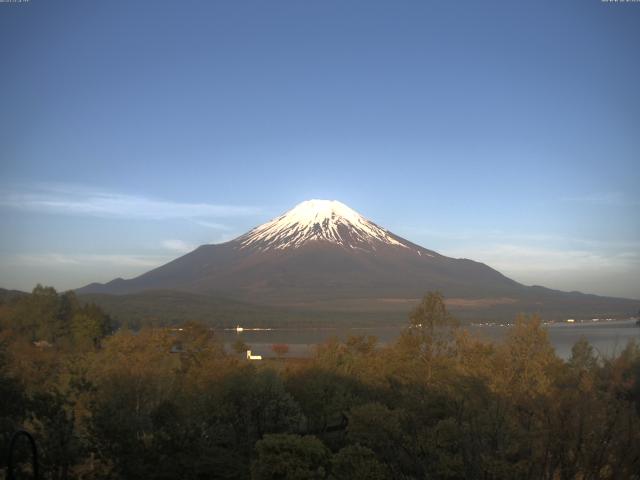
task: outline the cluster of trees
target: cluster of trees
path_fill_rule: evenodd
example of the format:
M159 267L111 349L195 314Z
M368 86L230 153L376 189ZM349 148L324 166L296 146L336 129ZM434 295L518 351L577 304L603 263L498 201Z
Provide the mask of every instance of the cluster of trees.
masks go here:
M39 342L41 346L71 347L80 350L92 347L98 347L101 340L112 331L112 321L99 307L92 303L81 305L74 292L70 291L60 294L52 287L44 287L38 284L33 290L31 294L17 297L7 305L0 306L0 328L14 333L18 336L34 342Z
M586 340L578 341L568 362L557 357L538 318L520 318L501 344L483 342L456 328L439 295L429 294L412 314L407 328L396 344L380 346L373 337L352 337L343 343L334 338L318 346L314 358L246 362L240 355L227 353L212 330L195 323L183 325L181 330L146 329L136 332L122 330L92 342L80 342L71 332L68 343L58 328L47 329L22 314L28 310L60 323L64 294L50 300L50 313L21 304L40 300L23 300L0 308L0 424L4 449L11 432L21 426L33 432L40 447L42 477L53 479L346 479L640 479L640 347L632 342L616 358L599 358ZM32 343L46 335L53 346L45 349ZM70 318L85 310L76 306Z

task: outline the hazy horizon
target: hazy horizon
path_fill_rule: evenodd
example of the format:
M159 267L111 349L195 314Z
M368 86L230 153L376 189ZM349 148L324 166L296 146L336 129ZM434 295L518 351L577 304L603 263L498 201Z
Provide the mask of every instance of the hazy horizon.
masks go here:
M104 283L117 278L132 278L164 264L199 247L179 240L166 240L163 245L167 251L175 251L173 255L163 255L159 253L154 255L126 256L119 256L118 254L101 256L88 254L78 254L75 258L52 254L25 256L21 258L25 265L32 267L35 272L33 279L25 278L22 284L15 286L6 286L0 284L0 288L13 288L28 291L38 283L53 286L60 291L78 288L94 282ZM521 253L514 247L512 251L506 250L502 255L494 252L493 263L483 262L509 276L515 280L528 285L539 285L569 291L580 290L574 285L581 282L575 282L573 286L553 286L558 280L548 276L546 282L535 282L537 272L540 276L540 270L533 269L521 272L515 271L514 276L509 273L509 260L513 261L513 255ZM59 266L58 277L44 275L51 263ZM479 252L477 257L452 254L453 258L470 258L478 262L483 253ZM237 234L233 234L228 238L215 243L222 243L235 238ZM100 271L94 271L92 266L96 264L104 266ZM78 284L76 278L85 278L84 283ZM520 278L533 278L532 282L524 281ZM79 273L85 277L78 276L78 270L90 270ZM504 269L498 268L496 264L504 265ZM626 297L640 299L640 295L635 296ZM69 276L69 280L64 280L65 273ZM583 293L599 293L585 290ZM252 212L253 208L247 208L247 212ZM257 212L251 216L260 216ZM438 251L446 255L446 251ZM625 296L612 294L611 296ZM266 217L265 222L271 219ZM405 239L413 241L410 237Z

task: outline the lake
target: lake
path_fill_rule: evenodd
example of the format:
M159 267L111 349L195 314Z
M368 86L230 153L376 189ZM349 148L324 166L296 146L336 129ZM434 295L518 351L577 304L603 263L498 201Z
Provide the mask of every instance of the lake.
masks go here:
M397 326L386 326L355 328L314 328L246 329L240 333L230 328L221 332L225 345L229 346L239 338L249 345L254 353L268 358L275 356L270 347L274 344L289 344L288 357L308 357L313 354L315 346L331 337L337 337L343 340L353 335L375 335L381 344L387 344L396 340L405 326ZM550 339L560 358L570 358L572 345L583 335L601 355L607 356L619 353L627 344L629 340L634 339L640 342L640 328L635 325L635 319L606 321L602 320L597 322L589 321L571 323L557 323L546 325ZM473 325L464 327L478 337L491 341L501 341L512 326L492 324L493 325Z

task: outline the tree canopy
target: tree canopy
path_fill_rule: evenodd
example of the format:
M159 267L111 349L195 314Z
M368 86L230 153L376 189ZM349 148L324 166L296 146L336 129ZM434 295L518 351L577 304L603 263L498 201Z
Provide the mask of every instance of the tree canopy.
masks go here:
M42 479L326 479L330 480L435 479L640 479L640 346L631 342L618 356L602 358L584 338L577 341L567 362L557 357L540 318L520 316L502 342L487 343L458 328L440 295L428 293L411 314L404 333L394 344L380 345L374 337L354 336L344 341L329 339L318 347L314 357L306 360L284 357L255 364L226 349L213 329L192 322L177 328L148 328L135 332L124 329L113 332L109 317L93 305L80 303L74 295L39 286L29 295L13 299L0 310L0 429L4 459L9 435L19 427L34 432L41 454ZM27 471L26 452L17 451L20 466Z

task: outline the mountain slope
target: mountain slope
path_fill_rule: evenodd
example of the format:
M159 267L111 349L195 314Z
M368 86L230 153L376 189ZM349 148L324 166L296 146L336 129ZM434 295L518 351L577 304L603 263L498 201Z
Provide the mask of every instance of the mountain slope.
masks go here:
M268 303L336 298L392 296L416 296L427 290L438 289L449 295L494 294L504 295L522 286L485 265L465 259L453 259L416 245L376 225L339 202L312 200L301 204L283 215L227 243L216 245L205 245L186 255L131 280L117 279L104 285L93 284L81 289L80 293L131 293L154 289L173 289L202 294L222 293L237 298Z
M517 305L530 310L583 302L596 305L601 298L607 310L633 311L638 302L590 296L586 296L521 285L484 264L470 260L449 258L417 245L392 233L370 221L340 202L320 200L310 200L233 240L222 244L203 246L173 261L130 280L117 279L106 284L92 284L80 289L78 293L130 294L153 290L173 290L208 296L222 296L253 304L285 306L351 305L385 301L401 303L405 300L419 298L425 291L438 290L449 298L482 300L491 304Z

